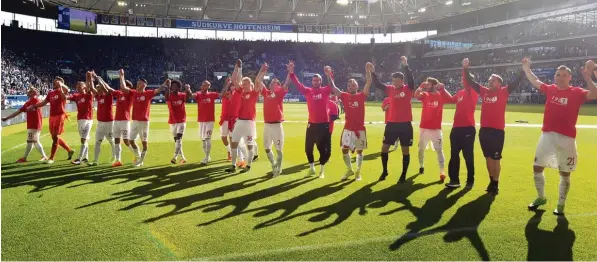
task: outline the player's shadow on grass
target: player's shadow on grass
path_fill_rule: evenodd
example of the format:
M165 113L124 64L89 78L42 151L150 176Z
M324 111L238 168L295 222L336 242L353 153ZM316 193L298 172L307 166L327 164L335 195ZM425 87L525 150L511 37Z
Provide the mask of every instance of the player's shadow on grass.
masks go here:
M525 234L528 244L527 260L532 261L573 261L573 250L572 248L576 238L574 230L569 229L569 223L565 216L561 216L557 217L557 224L553 231L538 229L545 210L537 210L532 218L530 218L525 229Z
M416 221L409 223L406 227L409 231L403 235L389 246L390 250L397 250L403 245L407 243L421 235L423 230L432 226L433 226L439 222L444 212L450 208L463 196L470 190L468 189L459 190L451 195L450 194L454 190L444 188L435 196L428 199L422 207L413 212L417 219Z

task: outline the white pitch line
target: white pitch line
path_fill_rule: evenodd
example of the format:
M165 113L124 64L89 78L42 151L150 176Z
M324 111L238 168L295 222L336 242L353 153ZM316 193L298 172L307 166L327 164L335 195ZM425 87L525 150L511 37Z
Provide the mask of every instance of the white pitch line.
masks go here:
M277 254L298 251L305 251L331 248L357 246L370 243L391 241L395 240L400 236L386 236L384 237L380 237L342 242L313 245L307 245L260 251L254 252L236 253L218 256L195 258L190 260L196 261L233 260L233 259L255 257L273 254ZM432 227L427 230L424 230L418 233L409 235L414 238L415 237L427 235L436 233L455 232L470 231L477 230L481 227L469 227L455 228L448 230L436 230L436 227ZM496 226L488 226L491 228L509 227L515 225L519 225L529 222L526 219L524 222L520 221L512 222L514 223L502 224L496 223ZM591 212L589 213L584 213L567 216L565 218L588 217L597 216L597 212ZM489 227L482 227L482 229L488 228Z
M21 144L20 144L13 147L9 149L2 151L1 154L3 154L18 148L27 144L26 142ZM41 136L40 135L40 139L44 137L49 135L50 134L45 134Z

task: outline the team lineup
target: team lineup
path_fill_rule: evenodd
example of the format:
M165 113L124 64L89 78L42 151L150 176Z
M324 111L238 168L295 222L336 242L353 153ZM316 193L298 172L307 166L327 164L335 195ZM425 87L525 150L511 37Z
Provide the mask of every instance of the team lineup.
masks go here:
M267 85L264 80L269 65L263 64L255 78L243 77L242 63L239 59L220 93L209 91L211 84L208 80L201 82L198 92L193 93L190 85L177 80L166 79L158 89L146 90L148 82L142 78L134 84L125 78L124 70L120 70L120 88L115 90L93 71L87 72L85 81L76 82L76 92L72 94L62 78L56 77L53 82L54 90L50 91L44 100L38 99L38 89L30 88L27 94L29 99L19 110L2 120L4 121L26 112L27 122L27 144L24 156L16 161L25 163L34 146L41 155L41 161L52 165L59 146L68 152L68 158L75 165L86 163L91 166L97 166L103 140L107 140L112 149L112 167L123 166L121 141L134 155L133 166L142 166L147 153L150 125L150 110L152 98L161 93L165 96L169 111L168 123L174 142L174 153L170 162L183 164L187 162L183 152L183 138L186 128L186 101L192 97L198 104L199 135L204 155L201 165L208 165L211 160L212 137L215 124L215 100L221 98L222 108L219 122L221 138L232 164L225 172L249 172L252 164L258 157L256 123L256 106L259 96L263 97L264 121L263 144L274 178L283 172L284 123L283 101L291 82L306 99L309 115L305 138L305 151L309 165L307 176L316 176L314 148L319 152L319 178L325 178L325 166L331 157L334 123L339 114L334 98L341 100L346 114L341 137L342 157L347 169L342 180L355 176L355 180L361 180L364 150L368 148L365 124L365 104L370 91L378 90L388 95L382 104L386 122L381 149L382 173L378 180L385 180L389 177L388 166L390 148L400 146L402 154L402 170L397 183L405 183L410 163L410 148L413 144L412 109L412 97L423 103L418 145L419 174L424 174L424 150L430 142L437 155L440 181L446 179L441 124L444 104L456 104L456 109L450 139L451 144L446 187L457 188L461 186L459 175L461 150L467 167L466 188L472 188L475 182L474 159L474 144L477 131L474 114L478 99L482 99L479 139L490 180L486 190L488 194L497 195L505 136L505 113L509 94L516 90L525 78L546 97L542 131L535 153L533 173L537 197L527 208L533 210L546 203L544 167L558 169L560 173L559 196L554 215L564 214L565 201L570 187L570 175L576 168L578 157L576 146L576 124L580 107L585 101L597 99L597 87L593 81L593 74L597 77L595 61L587 61L582 73L588 89L570 86L572 71L566 66L557 67L554 84L545 84L532 72L530 59L522 59L522 71L509 82L494 74L488 80L487 88L475 81L469 71L470 60L464 59L462 63L462 89L451 95L436 78L429 77L417 86L405 56L401 60L401 72L392 73L390 85L383 84L376 73L372 62L365 65L365 85L361 90L356 79L348 79L345 92L335 85L332 67L323 68L327 85L323 85L323 77L317 74L312 77L311 87L304 86L294 73L294 62L290 61L287 66L288 73L284 83L274 78ZM77 104L77 120L81 146L78 155L61 137L67 117L65 107L67 99ZM41 106L50 105L49 132L53 140L49 157L39 141L42 125ZM97 122L93 160L89 162L89 143L93 120L93 99L97 102ZM351 165L352 155L356 153L356 169ZM136 142L139 137L141 145Z

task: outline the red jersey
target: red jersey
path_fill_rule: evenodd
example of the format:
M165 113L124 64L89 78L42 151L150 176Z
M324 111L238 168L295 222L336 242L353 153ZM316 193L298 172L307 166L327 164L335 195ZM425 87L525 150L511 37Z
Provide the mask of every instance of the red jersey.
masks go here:
M555 132L572 138L576 138L576 125L580 107L587 99L588 90L583 89L579 87L571 87L564 90L560 90L554 85L550 85L542 84L539 90L546 95L545 111L544 114L542 131L547 132Z
M38 108L34 110L30 111L26 110L29 106L33 106L41 102L40 98L35 97L30 99L18 110L21 112L26 112L27 128L28 129L32 129L41 130L42 126L42 117L41 108Z
M412 89L408 85L403 85L400 89L392 85L386 85L386 92L387 96L391 99L389 113L389 117L388 122L396 123L411 122L412 120L412 108L411 101L413 93Z
M442 96L444 100L449 103L456 103L456 109L454 117L453 127L466 127L475 126L474 112L475 112L478 99L478 94L474 90L469 87L465 87L464 89L459 90L453 97L443 88Z
M239 111L238 118L242 120L255 120L256 114L256 103L258 99L259 95L259 92L255 91L246 92L242 91L240 93L241 95L241 99Z
M113 102L113 98L112 94L108 93L106 94L101 94L103 95L98 94L96 97L97 105L97 120L101 122L110 122L114 120L113 113L113 107L112 109Z
M133 98L133 109L132 120L141 121L149 121L150 110L150 106L152 99L155 95L154 90L147 90L140 92L135 90L131 90Z
M221 110L220 121L220 125L225 121L229 120L228 119L228 112L230 104L230 100L227 96L226 94L222 96L221 103Z
M442 95L438 92L423 92L418 99L422 102L423 106L421 120L419 127L421 128L434 130L441 129L442 118L443 112L443 102Z
M339 111L338 106L335 102L335 101L330 99L327 103L327 110L329 117L330 120L329 125L329 132L332 133L333 133L335 120L339 118L338 117Z
M241 97L242 91L238 90L234 90L231 95L228 104L227 112L227 116L230 120L230 118L234 118L235 119L239 117L239 113L241 102Z
M219 96L219 94L214 92L206 92L204 93L200 91L194 94L194 98L197 102L198 114L197 122L215 122L215 101ZM222 98L222 114L224 114L224 102Z
M278 123L284 121L283 114L283 103L284 97L288 91L283 88L279 87L272 92L268 89L264 88L262 90L262 94L264 98L263 104L264 118L264 123Z
M331 88L327 86L318 88L310 88L306 87L301 83L298 80L295 74L290 75L292 81L296 85L298 90L303 94L307 101L307 105L309 114L309 123L330 123L329 115L327 113L327 104L329 100L329 96L331 92Z
M182 123L186 123L186 110L185 105L187 97L185 92L172 93L171 92L167 101L169 112L169 117L168 122L169 124Z
M389 97L387 97L383 100L382 105L382 109L389 105L391 102L391 98ZM390 111L389 109L385 111L384 110L385 115L385 119L384 120L387 125L389 119L390 113L389 115Z
M65 114L65 108L66 100L61 97L58 90L53 90L49 91L44 101L48 101L50 105L50 116L59 116Z
M362 92L357 93L353 94L342 92L340 98L344 106L346 114L346 118L345 129L352 131L360 131L365 130L364 122L365 120L365 103L367 96Z
M505 115L506 107L509 95L509 90L507 86L499 89L492 92L488 88L481 86L480 89L480 95L482 100L481 115L481 127L493 128L495 129L504 130L505 126Z
M114 91L113 94L116 98L116 112L114 120L117 121L129 121L130 119L130 113L133 97L133 90L129 91L131 92L126 93L122 91Z
M83 94L77 93L68 97L68 101L69 100L76 102L77 108L77 120L90 120L94 119L92 118L93 108L92 110L93 97L91 93Z

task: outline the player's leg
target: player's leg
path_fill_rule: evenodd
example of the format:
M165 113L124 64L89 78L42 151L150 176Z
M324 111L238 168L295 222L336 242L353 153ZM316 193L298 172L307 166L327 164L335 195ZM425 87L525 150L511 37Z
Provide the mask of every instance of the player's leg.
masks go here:
M170 164L176 164L179 154L179 143L176 130L177 128L176 124L169 124L171 134L174 140L174 150L173 157L170 162L172 163Z
M62 115L64 116L58 116L57 119L57 130L58 144L64 149L68 152L68 156L67 160L71 160L75 152L61 137L64 131L64 125L65 117L67 116Z
M236 165L238 167L244 167L246 164L246 159L248 154L247 151L246 139L242 137L241 137L238 143L237 148L237 153L238 153Z
M318 130L316 129L316 125L312 124L308 124L306 131L305 142L305 152L308 160L309 166L310 166L308 171L307 176L310 176L315 175L314 158L313 152L315 143L316 143L317 134Z
M183 147L182 138L183 140L184 133L186 129L186 123L179 123L177 124L176 133L177 133L176 136L178 138L179 144L179 154L181 157L180 165L181 164L183 164L187 162L186 158L184 154Z
M464 129L466 133L464 134L463 155L466 164L467 170L467 180L466 187L471 188L474 184L474 173L475 175L474 166L474 144L476 135L476 131L475 127L468 127Z
M559 189L559 194L558 203L556 208L553 213L556 215L564 215L564 209L567 196L570 189L570 176L573 171L575 171L578 159L577 149L575 139L570 137L564 136L556 133L557 144L556 145L558 162L560 178Z
M359 131L359 136L356 140L356 146L355 146L357 154L356 159L357 168L355 172L356 177L355 180L360 181L361 179L361 172L363 160L363 152L367 147L367 142L366 131L362 130L364 131Z
M78 120L77 123L78 128L78 132L80 136L80 143L81 141L79 156L78 154L77 158L72 161L71 164L78 165L80 165L85 153L85 149L87 131L87 124L86 120Z
M51 136L52 140L51 152L49 160L45 163L52 164L54 161L55 155L57 151L58 145L58 124L59 124L56 116L50 116L49 121L49 132Z
M431 130L420 128L419 138L418 147L418 158L420 166L419 170L419 174L424 174L424 165L425 151L426 147L429 142L431 133L430 135Z
M343 160L347 169L346 173L344 175L341 179L344 180L349 179L347 178L355 174L354 173L351 163L351 158L350 151L355 148L354 147L355 139L352 138L356 136L355 135L352 131L345 129L343 129L341 139L341 148L343 156Z
M248 121L243 121L245 122L247 127L245 131L245 135L242 137L246 139L246 141L248 154L247 159L247 166L242 170L245 172L250 170L253 160L255 160L254 156L254 147L256 144L255 138L256 138L256 127L255 121L246 120Z
M90 166L94 166L98 164L99 160L99 156L101 152L101 146L103 139L107 137L107 123L105 122L99 122L98 120L98 124L96 128L95 137L94 156L93 161L89 163Z
M443 150L443 136L442 132L439 128L438 130L432 130L431 140L433 145L433 147L437 155L437 159L440 173L440 180L443 182L445 179L445 170L444 172L445 164L445 158Z
M237 160L239 143L242 137L240 130L240 126L241 127L240 123L236 123L236 127L232 130L230 148L231 146L231 158L232 164L231 168L226 169L225 171L229 173L232 173L236 171L236 162Z
M276 175L276 162L274 158L274 155L272 151L273 138L274 126L276 124L265 123L264 128L263 139L263 143L266 154L267 157L271 165L272 169L272 173L275 177Z
M136 143L136 139L141 136L144 124L146 124L141 121L133 121L130 129L131 133L130 137L128 140L128 145L126 140L125 139L125 143L134 155L134 159L133 163L136 164L139 159L140 155L140 152L137 144Z
M389 123L385 125L384 135L384 139L382 143L381 152L381 158L383 171L378 181L384 181L388 174L387 166L388 160L388 154L390 146L398 142L398 134L399 136L397 124L393 123Z
M451 154L448 169L448 173L450 180L446 185L447 187L452 188L456 188L461 186L459 178L460 162L460 158L459 154L462 149L464 142L462 138L463 136L462 128L457 127L451 129L450 136Z
M32 143L33 141L33 145L40 154L43 157L38 161L47 161L48 158L44 151L42 144L40 142L40 136L41 130L35 130L35 132L33 132L32 139L33 137Z
M202 164L206 164L211 161L210 155L211 147L211 134L212 136L214 122L201 122L199 123L200 127L200 137L202 141L202 147L204 151L205 156L203 160L201 162Z
M253 153L252 161L255 161L259 159L259 153L258 148L257 137L256 124L255 127L253 129L252 133L256 135L253 138L254 142L253 143L252 149Z
M113 132L115 139L115 156L116 160L113 164L112 167L122 166L121 160L122 156L122 151L121 140L126 146L128 143L128 141L130 133L130 126L128 122L129 121L115 121L114 123L114 127Z
M277 153L276 165L277 171L277 175L280 175L282 172L282 165L284 141L284 132L283 128L282 123L280 123L276 125L276 127L273 132L274 136L273 142L274 142Z
M320 155L319 161L320 165L320 169L319 178L324 178L325 174L325 165L329 160L331 156L331 136L329 124L320 125L317 139L316 146Z
M16 162L18 163L22 163L27 162L27 158L32 150L34 142L33 144L34 139L33 137L35 129L27 129L27 143L25 151L23 157L18 159Z
M413 130L412 125L410 122L405 126L403 127L400 133L399 138L401 146L403 158L402 159L403 166L401 175L399 179L398 183L404 183L406 180L406 174L407 174L410 161L410 156L409 149L411 145L412 147L413 141Z
M532 203L528 205L528 210L536 210L540 206L546 204L547 200L545 194L545 180L544 171L545 167L556 168L558 163L557 162L556 154L555 141L551 139L555 133L549 132L543 132L539 138L539 142L536 149L534 165L533 166L535 187L537 191L537 197Z
M225 121L220 124L220 129L221 139L223 143L227 150L228 156L228 161L231 161L231 149L229 143L228 138L230 135L229 129L228 126L228 121Z
M148 121L144 122L140 122L139 132L140 138L142 145L142 150L139 155L139 157L134 165L137 166L141 166L144 164L144 160L147 154L148 149L148 145L149 127L150 123L151 122Z

